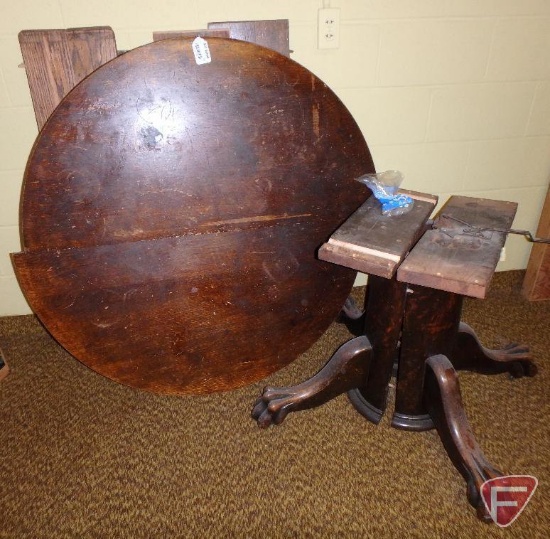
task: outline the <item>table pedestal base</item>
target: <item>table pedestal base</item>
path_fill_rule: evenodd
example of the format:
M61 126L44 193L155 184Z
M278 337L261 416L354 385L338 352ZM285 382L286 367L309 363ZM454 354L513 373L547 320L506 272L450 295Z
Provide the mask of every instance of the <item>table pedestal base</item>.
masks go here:
M296 386L281 388L266 387L251 412L261 428L281 423L289 412L315 407L347 391L355 408L370 421L378 424L387 406L388 387L397 362L396 398L392 426L396 428L418 431L436 428L450 458L467 483L467 498L483 520L490 520L480 496L480 487L486 480L503 475L487 461L475 438L465 413L459 386L457 370L469 370L484 374L509 373L512 377L533 376L537 373L526 346L512 344L500 350L491 350L482 346L471 328L460 321L463 296L444 291L371 276L367 290L364 317L364 333L341 346L325 366L312 378ZM350 308L354 315L357 324L358 313Z

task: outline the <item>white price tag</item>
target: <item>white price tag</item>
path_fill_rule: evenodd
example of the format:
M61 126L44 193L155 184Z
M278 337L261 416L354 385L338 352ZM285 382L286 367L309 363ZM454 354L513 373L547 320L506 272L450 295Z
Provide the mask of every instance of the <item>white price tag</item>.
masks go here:
M207 41L199 36L194 39L192 43L192 47L196 62L199 65L205 64L211 62L211 57Z

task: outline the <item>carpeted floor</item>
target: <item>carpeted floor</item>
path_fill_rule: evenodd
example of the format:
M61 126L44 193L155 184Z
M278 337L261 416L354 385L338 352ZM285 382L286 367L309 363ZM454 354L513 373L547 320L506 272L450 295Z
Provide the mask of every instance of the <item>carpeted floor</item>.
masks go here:
M288 367L259 383L233 392L202 397L174 398L140 392L118 385L88 370L60 348L32 316L0 318L0 344L12 372L0 384L0 537L18 538L217 537L273 538L452 537L548 537L550 521L549 489L550 441L548 422L550 339L550 302L527 303L519 294L522 272L496 274L488 299L466 301L463 319L476 329L483 344L491 346L510 340L530 344L540 372L536 377L510 380L506 374L488 377L469 373L460 373L462 391L470 421L488 460L507 473L535 475L539 480L538 490L521 516L506 530L479 522L465 498L465 483L450 462L435 431L413 433L391 429L387 417L376 427L357 413L344 395L315 410L291 414L281 426L260 431L250 417L250 408L263 385L290 385L309 377L322 366L339 344L350 338L346 328L335 324L309 351Z

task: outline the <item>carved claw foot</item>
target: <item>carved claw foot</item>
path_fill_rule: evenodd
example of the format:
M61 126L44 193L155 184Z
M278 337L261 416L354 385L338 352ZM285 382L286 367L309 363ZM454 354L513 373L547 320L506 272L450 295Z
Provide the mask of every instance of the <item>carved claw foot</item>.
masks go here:
M470 475L467 480L467 498L471 506L475 508L478 518L488 523L493 521L487 510L486 506L483 501L480 493L482 484L487 481L504 475L502 472L496 469L485 460L481 461L476 461L476 467L475 474Z
M537 367L531 360L531 355L527 346L511 343L499 350L493 350L483 347L480 343L473 329L465 323L461 323L458 330L457 342L452 359L453 366L458 370L470 370L485 374L495 374L507 372L514 378L519 378L525 376L534 376L537 372Z
M361 385L365 380L371 356L372 349L367 336L361 336L348 341L339 348L325 366L313 377L299 385L280 388L266 387L254 405L252 412L252 416L261 428L266 428L272 424L279 425L285 418L289 412L307 409L323 404L342 393L346 392Z
M464 410L457 374L448 358L442 355L437 355L429 358L426 362L426 406L437 429L446 450L452 461L467 483L467 498L469 502L477 511L478 517L487 522L491 521L480 494L481 484L490 479L504 475L494 467L487 460L477 442L471 428Z

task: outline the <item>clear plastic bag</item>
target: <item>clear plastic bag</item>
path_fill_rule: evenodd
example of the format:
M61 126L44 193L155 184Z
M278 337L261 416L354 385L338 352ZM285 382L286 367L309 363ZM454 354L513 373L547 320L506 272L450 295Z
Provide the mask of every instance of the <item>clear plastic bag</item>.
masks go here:
M404 214L411 210L414 204L414 200L412 198L397 192L403 180L403 174L399 171L393 170L389 170L375 174L368 174L358 177L357 181L361 182L371 189L375 198L381 202L383 215L395 216Z

